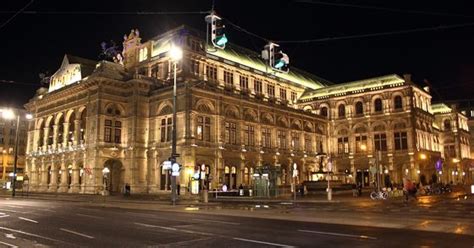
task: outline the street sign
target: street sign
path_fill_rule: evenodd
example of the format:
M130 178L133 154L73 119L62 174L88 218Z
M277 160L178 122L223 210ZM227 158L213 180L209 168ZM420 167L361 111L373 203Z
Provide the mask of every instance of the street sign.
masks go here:
M178 163L174 163L171 168L172 170L172 176L179 176L179 173L180 167Z
M167 170L171 169L172 163L171 165L171 161L164 161L163 164L163 169Z

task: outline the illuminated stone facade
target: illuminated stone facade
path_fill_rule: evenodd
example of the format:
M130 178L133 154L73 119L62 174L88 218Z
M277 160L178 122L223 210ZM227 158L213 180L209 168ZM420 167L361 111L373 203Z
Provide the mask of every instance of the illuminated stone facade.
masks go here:
M386 132L386 150L381 157L393 180L399 181L404 174L416 178L420 151L426 151L432 160L441 156L438 131L433 128L435 118L431 112L430 94L396 75L337 85L293 68L288 74L272 72L254 52L232 45L223 50L207 47L200 34L183 26L142 43L137 29L124 37L123 64L104 61L98 62L90 71L81 69L80 81L68 73L73 73L76 68L90 68L90 61L66 57L57 75L51 82L50 89L40 89L37 94L26 106L35 118L29 132L27 171L30 176L30 189L38 191L87 193L120 192L125 184L129 184L133 193L155 193L169 190L169 173L161 166L171 155L173 63L167 55L172 43L184 49L184 57L177 65L177 142L178 162L183 166L178 180L183 192L190 188L200 167L205 167L206 187L217 188L225 184L229 188L254 187L263 183L273 189L284 189L293 182L292 169L295 164L298 169L296 183L320 179L314 175L321 169L327 170L327 157L331 156L334 164L334 180L349 182L357 178L357 170L365 170L373 150L373 134ZM366 153L356 152L356 133L366 134ZM398 140L403 149L394 152L394 129L407 133ZM347 136L347 144L342 144L343 153L338 152L338 139ZM364 89L355 89L349 93L340 93L342 88L359 87L362 83ZM356 111L355 104L362 100L362 115ZM383 107L380 111L372 106L381 99ZM401 97L401 107L392 105L396 98ZM320 111L325 106L329 117L324 117ZM416 135L423 136L427 143L420 143ZM345 115L338 115L343 108Z
M13 172L14 166L14 152L15 146L16 124L17 121L16 118L9 120L2 118L2 114L0 112L0 180L0 184L6 182L11 181L9 174ZM20 113L20 130L18 143L19 147L18 151L17 170L17 175L22 176L24 171L25 165L25 159L27 139L28 121L25 117L25 110L19 109L12 109L15 114ZM11 109L3 106L0 106L0 110L7 109Z

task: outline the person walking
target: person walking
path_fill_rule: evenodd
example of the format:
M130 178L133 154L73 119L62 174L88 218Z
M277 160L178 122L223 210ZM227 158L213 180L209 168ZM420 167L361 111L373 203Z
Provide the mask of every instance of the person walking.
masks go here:
M404 189L403 187L404 195L404 202L407 203L408 203L409 199L410 196L414 198L417 200L416 194L417 190L416 186L410 179L404 178L403 181Z

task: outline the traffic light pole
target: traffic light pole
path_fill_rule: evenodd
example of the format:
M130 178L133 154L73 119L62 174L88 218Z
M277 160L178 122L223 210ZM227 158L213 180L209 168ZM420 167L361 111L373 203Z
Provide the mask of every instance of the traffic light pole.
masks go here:
M176 73L177 67L177 63L176 61L172 64L174 64L174 74L173 95L173 113L172 134L172 141L171 162L172 164L176 163L176 153L177 133L176 129L177 111L177 78ZM176 203L177 194L176 189L177 185L176 184L176 177L172 172L171 179L171 196L172 204L175 205Z
M13 182L12 197L15 197L16 193L16 189L17 173L18 152L19 135L20 127L19 128L20 122L20 115L18 112L17 117L16 127L15 138L15 148L14 159L13 178Z

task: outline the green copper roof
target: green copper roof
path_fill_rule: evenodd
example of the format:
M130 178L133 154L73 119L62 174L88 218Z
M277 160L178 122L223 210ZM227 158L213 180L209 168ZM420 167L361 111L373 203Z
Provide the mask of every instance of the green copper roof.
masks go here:
M309 100L315 98L321 98L343 96L348 94L359 93L367 91L376 90L382 89L386 87L392 87L399 86L405 84L405 80L395 74L388 75L379 77L356 81L346 83L338 84L333 85L319 89L308 91L299 99L302 100Z
M334 84L331 82L295 68L291 67L289 73L282 73L274 71L268 66L265 63L256 52L243 48L233 44L227 44L225 49L218 49L211 46L206 48L206 56L211 59L222 60L224 63L233 64L238 67L249 70L252 69L258 74L279 79L290 81L292 83L311 89L316 89ZM155 37L151 39L152 44L151 57L154 57L166 53L170 48L174 40L183 42L182 38L182 34L191 35L201 38L205 37L201 32L185 26L181 26L177 28Z
M452 109L447 105L443 103L436 103L438 104L433 104L431 105L431 109L433 114L444 113L448 113L452 112Z
M291 67L289 73L285 73L277 72L271 69L255 52L251 51L238 47L234 45L227 45L225 49L217 49L210 46L207 50L208 57L216 56L228 61L234 62L240 65L254 69L263 73L295 83L311 89L317 89L333 84L328 81L313 75L301 71L295 68Z

